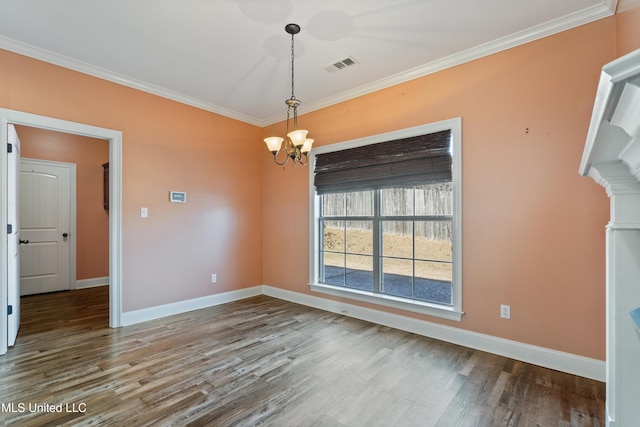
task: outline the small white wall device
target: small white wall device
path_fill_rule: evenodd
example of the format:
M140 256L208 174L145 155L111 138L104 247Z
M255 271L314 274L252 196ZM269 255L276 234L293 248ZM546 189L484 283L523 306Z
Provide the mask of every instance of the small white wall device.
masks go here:
M186 203L187 197L187 196L186 192L171 191L170 194L170 202L175 203Z

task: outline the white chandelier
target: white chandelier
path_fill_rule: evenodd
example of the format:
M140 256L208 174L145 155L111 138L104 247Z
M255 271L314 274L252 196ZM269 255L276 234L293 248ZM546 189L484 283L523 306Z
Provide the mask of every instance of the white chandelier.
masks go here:
M312 147L314 140L307 137L308 130L298 129L297 108L300 105L301 101L295 98L294 89L294 35L300 32L300 26L296 24L290 23L285 26L285 31L291 35L291 98L286 100L287 109L286 132L286 138L275 136L265 138L264 140L269 150L273 155L275 163L279 165L285 165L290 158L294 167L296 163L304 165L308 162L308 154ZM291 110L293 110L293 130L289 132L289 124L291 117ZM282 161L278 161L278 155L282 151L287 154Z

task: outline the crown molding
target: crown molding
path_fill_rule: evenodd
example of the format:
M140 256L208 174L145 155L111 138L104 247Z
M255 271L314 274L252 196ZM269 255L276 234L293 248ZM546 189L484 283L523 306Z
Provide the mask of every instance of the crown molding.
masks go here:
M0 48L9 51L95 77L145 92L211 112L257 126L264 125L257 119L210 103L158 86L145 82L89 64L30 45L0 35Z
M611 16L615 13L617 0L603 0L603 4L591 7L569 15L549 21L545 23L466 50L449 56L397 74L328 98L307 105L305 113L313 111L384 89L478 59L570 29ZM275 116L265 122L271 124L277 121Z
M510 35L408 70L309 104L305 108L305 114L342 102L368 94L487 56L613 15L619 0L602 0L602 4L594 6ZM0 36L0 48L119 84L247 123L261 127L267 126L285 120L284 116L280 114L263 119L246 115L188 96L117 73L60 55L8 38Z

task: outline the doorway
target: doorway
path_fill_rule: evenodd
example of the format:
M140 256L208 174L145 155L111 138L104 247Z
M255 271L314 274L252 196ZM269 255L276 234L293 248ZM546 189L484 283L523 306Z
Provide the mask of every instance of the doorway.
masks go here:
M20 295L50 290L76 289L109 284L109 210L105 203L103 187L108 194L109 187L104 183L108 174L103 166L109 162L109 144L106 140L30 127L14 126L21 142L20 162L21 166L19 181L21 227L22 239L32 242L20 246L22 274ZM63 280L64 266L61 262L63 257L69 258L68 280ZM48 263L47 254L53 259ZM70 193L67 197L65 189Z
M11 124L56 131L106 140L109 142L109 162L110 166L109 181L109 269L110 286L109 291L109 325L113 328L121 326L121 318L122 306L121 299L122 275L121 270L122 248L122 179L121 175L122 151L122 132L28 113L11 110L0 109L0 137L3 147L8 147L8 125ZM8 307L6 303L8 296L8 277L5 273L0 278L0 355L7 352L7 333ZM6 173L1 173L0 178L0 219L3 224L9 224L7 215L8 207L8 186ZM0 242L0 271L6 272L8 263L8 239L2 238ZM0 170L6 171L8 162L7 150L3 149L0 156Z

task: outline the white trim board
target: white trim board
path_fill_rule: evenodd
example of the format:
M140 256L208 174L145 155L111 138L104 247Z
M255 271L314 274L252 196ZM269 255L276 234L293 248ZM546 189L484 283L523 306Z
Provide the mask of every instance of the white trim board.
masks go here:
M185 313L191 311L207 308L264 294L261 286L254 287L196 298L137 310L123 312L121 318L122 326L128 326L134 324L150 321L173 315Z
M605 362L598 360L505 339L448 326L371 309L336 301L264 285L172 303L122 313L122 325L126 326L158 319L169 316L219 305L259 295L263 295L387 326L428 337L487 352L571 374L605 382Z
M109 275L104 277L100 277L85 279L76 280L74 289L83 289L102 286L108 286L110 282Z

